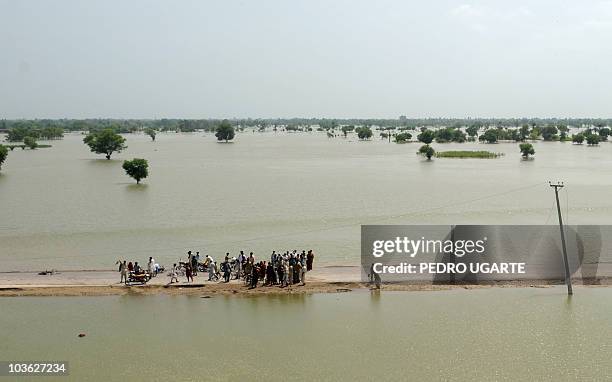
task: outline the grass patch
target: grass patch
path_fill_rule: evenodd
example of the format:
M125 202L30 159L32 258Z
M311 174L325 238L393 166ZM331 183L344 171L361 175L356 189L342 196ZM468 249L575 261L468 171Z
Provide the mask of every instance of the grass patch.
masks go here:
M436 152L435 157L438 158L466 158L487 159L493 159L503 155L502 153L497 153L486 151L444 151L442 152Z

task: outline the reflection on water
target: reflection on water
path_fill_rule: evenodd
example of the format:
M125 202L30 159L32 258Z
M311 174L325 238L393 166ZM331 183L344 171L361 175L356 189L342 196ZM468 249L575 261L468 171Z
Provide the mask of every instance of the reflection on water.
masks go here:
M149 185L147 184L142 183L140 184L135 184L131 183L126 186L126 190L130 192L144 192L148 189Z
M534 161L521 162L517 144L486 145L473 143L434 145L437 150L484 149L506 154L495 160L449 159L427 161L416 155L419 144L398 145L384 141L354 142L349 139L327 139L324 134L240 133L232 145L217 144L213 134L185 134L161 133L154 143L145 135L126 135L128 150L114 154L110 161L89 151L79 134L70 134L49 149L11 152L0 176L0 233L3 249L0 253L0 267L4 270L59 268L109 268L120 256L142 261L152 255L165 265L176 261L188 248L214 254L235 253L241 249L267 256L272 249L315 249L318 264L358 263L360 224L555 224L552 193L546 181L561 179L568 185L561 194L567 224L611 224L612 202L609 196L612 182L607 165L612 164L612 145L603 142L599 149L556 142L534 142L536 153ZM152 172L140 188L122 171L121 161L135 157L147 158ZM506 191L531 186L511 193Z
M220 296L209 298L178 296L140 296L65 298L2 298L0 354L7 359L68 359L72 368L69 380L114 380L132 378L139 380L279 380L511 380L605 380L612 377L612 364L609 358L612 334L612 288L578 288L572 299L567 298L564 287L545 288L460 290L433 292L396 292L364 291L351 293L246 297ZM76 336L81 332L88 334L84 339Z

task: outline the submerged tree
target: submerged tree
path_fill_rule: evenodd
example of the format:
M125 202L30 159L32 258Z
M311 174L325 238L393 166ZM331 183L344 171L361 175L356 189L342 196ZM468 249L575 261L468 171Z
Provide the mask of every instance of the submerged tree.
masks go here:
M23 140L25 146L26 146L31 149L35 149L38 147L38 143L37 143L35 138L30 136L26 136Z
M356 129L355 130L360 140L365 140L370 139L373 135L371 128L366 126L362 126L364 127L359 127Z
M151 137L152 141L155 141L156 137L156 131L152 128L146 128L144 132Z
M582 144L584 141L584 135L580 133L573 135L572 139L573 143L580 144Z
M600 127L598 131L598 133L600 137L600 141L606 141L611 132L609 128L605 127Z
M6 146L0 145L0 170L3 163L4 163L7 158L8 154L8 149Z
M550 141L557 140L558 136L557 135L558 131L557 127L556 127L552 125L544 126L541 130L541 134L543 138L544 141Z
M425 145L429 145L433 140L435 136L435 133L431 130L425 129L419 134L417 136L418 141L419 141L425 144Z
M485 141L488 143L496 143L498 139L498 133L496 130L492 129L487 129L479 138L480 141Z
M398 143L404 143L408 141L412 138L412 136L411 134L407 132L402 132L404 133L399 133L395 135L395 142Z
M529 137L530 133L530 128L528 124L523 124L519 130L519 135L521 139L521 141L524 141Z
M347 137L348 132L350 132L354 131L355 127L352 125L344 125L346 126L342 126L341 130L345 138Z
M520 151L523 157L523 158L527 159L529 156L530 155L534 155L535 153L535 151L532 144L528 143L523 143L519 145L519 147Z
M105 154L107 160L109 161L113 152L120 152L128 147L125 144L125 138L115 133L113 129L105 129L105 130L89 133L82 141L89 146L91 151L100 154Z
M234 127L231 124L228 120L224 120L217 126L215 136L216 136L218 141L223 141L228 142L228 141L233 139L235 135Z
M593 133L589 134L586 137L587 144L591 146L598 145L600 141L600 136L596 134L591 134Z
M136 180L138 185L140 181L148 176L148 162L144 159L135 158L132 160L125 160L122 166L126 173L128 175Z
M474 137L478 134L479 127L475 125L468 126L465 130L468 135L473 138Z
M426 156L428 160L432 160L431 159L435 153L435 151L432 147L427 144L422 146L421 146L419 150L419 154Z

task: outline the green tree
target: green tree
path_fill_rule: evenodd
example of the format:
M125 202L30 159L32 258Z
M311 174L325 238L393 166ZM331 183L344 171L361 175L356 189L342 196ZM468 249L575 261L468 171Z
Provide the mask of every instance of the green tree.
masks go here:
M365 140L370 139L373 135L372 131L370 127L362 126L364 127L359 127L355 130L360 140Z
M603 128L599 128L598 132L601 141L605 141L607 140L609 135L610 135L610 129L606 127L601 127Z
M0 145L0 170L3 163L4 163L8 156L8 149L6 146Z
M35 149L38 147L38 143L37 143L35 138L30 136L26 136L23 140L25 146L26 146L31 149Z
M151 137L152 141L155 141L156 137L156 131L152 128L146 128L144 132Z
M535 153L535 151L532 144L528 143L521 143L519 146L520 151L523 157L526 159L530 156L528 155L534 155Z
M395 142L398 143L404 143L408 141L412 138L412 136L411 134L407 132L402 132L404 133L399 133L395 135Z
M347 137L348 132L351 132L356 128L352 125L344 125L346 126L342 126L341 130L345 138Z
M592 146L597 145L599 144L600 140L600 136L596 134L588 134L586 137L587 144Z
M496 130L494 129L487 129L479 138L480 141L485 141L488 143L496 143L498 139L498 134Z
M23 141L24 137L30 136L34 138L39 138L39 132L36 127L32 121L19 121L14 123L8 131L7 140L12 142L19 141Z
M426 129L416 136L418 140L426 145L428 145L433 141L435 137L435 133L431 130Z
M191 120L180 120L177 125L177 129L181 132L194 132L196 129L196 125L195 121Z
M549 125L541 129L541 134L543 138L544 141L552 141L557 139L558 137L557 136L558 130L555 126Z
M478 133L479 127L475 125L471 125L465 129L467 134L471 137L475 137Z
M512 129L508 131L509 135L508 133L510 139L516 142L519 142L523 140L521 136L520 131L519 129Z
M148 176L148 162L144 159L134 158L132 161L128 160L124 161L122 166L126 173L128 175L136 180L138 185L140 181Z
M427 143L419 148L419 154L426 156L428 160L431 160L432 156L435 154L435 150L430 146Z
M440 143L455 142L462 143L466 141L466 135L460 129L453 127L449 127L440 129L435 132L435 138L436 142Z
M521 140L521 141L525 141L529 136L530 132L530 129L528 124L525 124L520 128L519 133Z
M394 126L388 126L383 129L386 130L386 135L385 137L389 139L389 142L391 142L391 138L393 135L392 131L393 131L397 128Z
M581 144L584 142L585 138L583 134L582 133L578 133L578 134L573 135L572 140L572 142L577 144Z
M447 128L439 129L435 132L435 138L436 142L440 143L444 143L451 142L453 139L454 133L454 129L450 127Z
M215 136L216 136L218 141L223 141L227 142L230 140L234 139L235 133L234 127L231 124L228 120L224 120L217 126Z
M82 141L89 146L91 151L100 154L105 154L107 160L109 161L113 152L120 152L128 147L125 144L125 138L115 133L113 129L110 128L90 133Z

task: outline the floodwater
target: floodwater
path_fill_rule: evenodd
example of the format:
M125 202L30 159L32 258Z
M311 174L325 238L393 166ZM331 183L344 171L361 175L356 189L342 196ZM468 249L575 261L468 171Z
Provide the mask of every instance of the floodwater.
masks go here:
M361 292L329 294L248 297L220 296L207 299L183 296L48 297L3 298L0 319L0 352L3 360L69 360L70 376L61 380L88 381L142 380L194 381L211 380L378 380L518 381L611 380L612 373L612 288L577 288L574 297L568 298L563 287L546 288L501 288L428 292ZM87 334L83 339L76 336L81 332Z
M63 140L51 141L52 148L11 152L0 173L0 271L55 269L111 269L119 258L144 262L151 255L161 264L169 265L191 249L221 257L226 251L234 255L241 249L266 258L272 250L314 249L317 264L359 264L360 224L557 224L553 193L546 183L550 180L564 180L567 186L560 195L568 224L612 224L612 145L603 142L599 147L576 146L568 142L535 142L535 160L521 161L516 143L486 144L433 144L437 150L483 149L506 154L498 159L437 159L429 162L416 155L419 143L399 145L378 139L363 143L353 137L328 139L324 133L238 133L234 143L219 144L212 134L199 133L187 134L161 133L154 143L146 135L126 134L128 149L107 161L84 146L81 134L67 134ZM139 186L121 169L122 160L135 157L146 158L150 164L150 176Z

